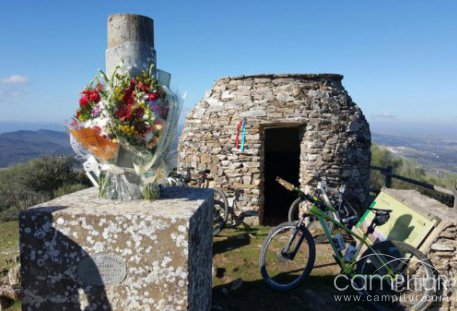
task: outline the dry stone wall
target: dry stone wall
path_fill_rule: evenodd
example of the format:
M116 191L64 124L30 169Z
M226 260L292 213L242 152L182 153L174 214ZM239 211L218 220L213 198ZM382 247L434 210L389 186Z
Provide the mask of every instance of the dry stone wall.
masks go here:
M265 129L273 127L300 127L300 182L304 185L313 175L320 174L326 176L330 185L336 186L345 177L349 177L349 190L355 193L362 201L366 199L368 188L371 138L369 126L361 110L352 100L342 85L342 76L334 74L288 74L284 75L265 75L229 77L216 81L213 87L193 109L187 117L179 148L179 167L191 166L201 169L210 169L215 180L214 184L226 190L237 188L244 189L244 196L240 206L242 210L261 210L264 202L263 187L264 141ZM242 153L235 146L238 124L243 118L247 118L245 149Z
M440 285L437 287L441 294L441 301L436 301L431 309L434 310L448 311L457 309L457 302L455 298L457 295L456 283L457 267L457 256L456 252L457 242L457 220L452 223L448 223L446 227L443 231L439 232L437 237L433 241L433 243L428 251L427 256L436 269L439 276L441 276Z

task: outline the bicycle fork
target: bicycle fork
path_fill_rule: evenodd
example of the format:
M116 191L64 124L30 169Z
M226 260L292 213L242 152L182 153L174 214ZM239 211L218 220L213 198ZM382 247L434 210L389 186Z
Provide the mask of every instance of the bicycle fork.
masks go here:
M301 219L295 228L293 234L290 239L286 247L281 251L281 255L285 258L289 260L293 260L295 257L305 237L305 235L302 229L303 219ZM300 231L300 234L298 242L295 245L293 250L291 251L290 249L292 246Z

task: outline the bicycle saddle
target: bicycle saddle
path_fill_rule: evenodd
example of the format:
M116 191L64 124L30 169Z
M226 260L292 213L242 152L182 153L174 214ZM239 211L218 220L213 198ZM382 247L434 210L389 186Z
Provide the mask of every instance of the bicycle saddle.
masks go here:
M382 209L370 208L367 210L370 210L374 212L375 214L375 218L374 216L373 222L375 225L380 226L386 223L390 218L390 214L392 211L393 210Z
M393 210L384 209L372 208L368 208L368 210L370 210L374 212L375 214L380 215L389 215L392 211Z
M210 174L210 170L208 169L204 169L206 170L202 170L197 173L201 175L204 174Z

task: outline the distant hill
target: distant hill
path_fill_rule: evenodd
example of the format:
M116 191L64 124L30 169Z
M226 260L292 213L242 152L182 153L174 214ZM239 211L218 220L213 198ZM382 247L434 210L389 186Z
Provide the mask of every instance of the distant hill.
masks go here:
M427 171L441 172L450 172L457 173L457 139L441 139L437 138L433 139L428 138L410 137L391 135L380 134L372 133L372 141L376 144L387 147L392 153L402 156L406 158L413 159L420 163L425 167Z
M36 131L41 129L57 131L63 131L65 130L64 126L64 122L44 122L10 121L0 121L0 134L3 133L18 131L26 130L31 131Z
M68 133L62 131L44 130L30 131L32 130L21 130L19 131L9 132L0 134L0 167L5 167L30 160L47 154L62 155L68 155L73 153L69 141L69 137Z
M70 155L74 154L69 143L69 134L63 131L47 130L20 130L0 134L0 168L6 167L17 163L24 162L47 154L66 155ZM457 140L432 139L416 138L393 135L389 135L373 133L372 138L373 142L379 145L388 147L391 152L403 156L407 158L414 159L421 163L430 171L440 171L457 172ZM178 125L177 136L173 142L171 148L172 152L171 156L172 162L176 162L178 139L182 132L184 125L181 121Z

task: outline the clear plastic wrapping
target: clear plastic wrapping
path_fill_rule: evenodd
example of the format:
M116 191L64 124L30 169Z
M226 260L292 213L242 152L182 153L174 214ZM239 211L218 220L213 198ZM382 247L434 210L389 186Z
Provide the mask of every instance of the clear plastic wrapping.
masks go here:
M167 161L171 145L176 138L177 124L181 110L183 97L179 97L166 86L161 84L154 78L151 69L138 77L131 78L126 74L115 72L109 80L103 72L95 81L99 83L94 87L92 82L81 94L80 106L72 123L69 128L72 139L72 145L79 158L84 161L83 167L94 185L98 186L102 197L119 200L148 199L155 199L159 197L159 183L168 176L170 170ZM105 83L99 82L101 77Z

